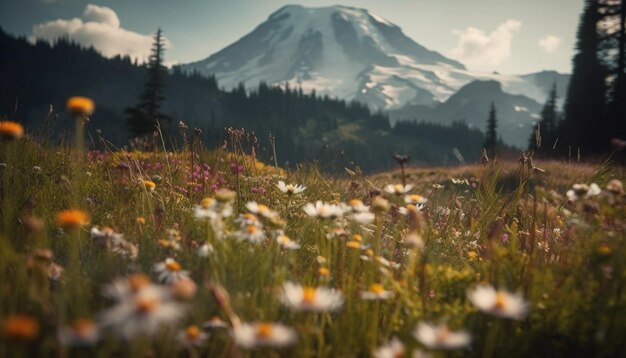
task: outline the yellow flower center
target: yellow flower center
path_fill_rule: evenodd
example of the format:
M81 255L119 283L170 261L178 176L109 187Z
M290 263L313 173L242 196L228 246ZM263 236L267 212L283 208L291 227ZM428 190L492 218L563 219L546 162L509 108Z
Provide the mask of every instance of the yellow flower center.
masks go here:
M394 187L395 192L399 193L403 192L403 186L400 184L396 184Z
M286 235L282 235L278 237L278 242L283 245L289 244L291 240Z
M361 246L360 242L356 241L348 241L346 244L347 247L353 249L359 249Z
M252 225L248 225L246 228L246 232L251 235L256 233L258 230L258 228L256 226Z
M67 111L75 115L84 115L88 116L92 114L95 106L93 101L89 98L77 96L75 97L71 97L67 102Z
M200 329L195 325L191 325L185 329L185 333L188 340L193 341L197 339L199 337L200 333Z
M246 213L244 216L245 219L251 221L256 221L258 220L257 216L251 213Z
M145 275L141 274L133 274L128 278L128 282L132 291L136 292L140 289L146 286L150 283L150 279Z
M349 205L353 207L359 206L363 205L363 202L361 200L357 199L353 199L349 201Z
M494 308L499 310L504 309L505 305L505 297L503 293L498 291L496 294L496 300L494 306Z
M258 210L260 213L264 213L269 211L269 207L265 206L267 205L259 204L258 206Z
M207 209L212 205L215 200L213 198L207 197L202 200L201 203L202 208Z
M272 332L273 328L272 324L268 323L261 323L257 325L256 330L256 336L260 338L266 338L270 337Z
M33 339L38 336L40 328L38 322L30 316L20 315L17 315L6 318L2 323L1 332L4 337L11 340L28 341Z
M304 287L303 290L303 295L302 299L303 303L312 304L314 304L315 300L316 292L316 288L314 287Z
M329 276L330 274L330 270L328 268L324 267L320 267L318 271L321 276Z
M165 264L166 268L170 271L176 272L180 271L182 267L181 266L179 263L174 260L167 260Z
M157 298L151 297L140 297L136 299L136 308L138 312L143 313L148 313L154 310L155 310L159 303Z
M370 290L372 293L379 294L383 292L384 290L384 289L383 285L375 283L370 286Z

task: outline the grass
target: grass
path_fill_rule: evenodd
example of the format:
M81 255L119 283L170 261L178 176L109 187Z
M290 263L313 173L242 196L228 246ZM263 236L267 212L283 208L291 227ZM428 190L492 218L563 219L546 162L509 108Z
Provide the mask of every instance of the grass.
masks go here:
M405 180L414 187L409 192L429 198L422 210L406 209L404 196L386 193L385 185L403 182L399 171L366 176L349 169L345 176L331 177L306 164L291 172L257 162L252 152L243 149L241 133L230 136L227 146L210 151L185 141L184 148L174 152L124 152L108 149L80 156L69 146L52 146L34 137L0 141L1 218L0 243L0 356L178 356L201 357L258 356L331 357L369 356L396 336L406 353L417 351L430 356L619 356L625 352L626 302L623 292L626 276L625 197L614 180L623 183L624 169L607 165L534 160L546 173L531 170L524 164L509 162L451 168L408 168ZM300 296L301 306L285 303L284 282L331 288L340 296L340 308L308 312L319 296L311 302ZM371 206L369 219L359 223L346 211L341 218L310 217L302 208L310 202L346 203L356 198ZM448 330L469 333L472 341L455 349L444 349L454 335L442 330L433 342L414 334L419 323L445 324ZM468 297L474 289L488 284L500 290L506 299L479 309ZM165 270L167 274L189 272L189 279L160 282L154 264L173 258L181 270ZM594 183L603 189L600 193L572 201L565 194L575 183ZM78 209L89 215L90 223L69 224L56 216L66 209ZM269 211L260 210L253 223L242 223L239 214L249 212L246 204L253 201L267 205ZM254 326L246 342L238 339L249 322L283 323L288 329L280 332L278 326ZM303 193L289 195L277 189L278 180L307 186ZM102 294L112 282L136 288L113 297ZM282 248L277 238L284 234L301 246L296 251ZM91 232L93 226L124 234L122 241L111 234L101 238ZM528 309L505 317L518 297ZM363 292L388 293L382 300L363 300ZM202 326L216 316L223 328ZM254 232L261 235L256 244L242 239ZM131 311L112 313L111 308L124 305ZM155 289L147 302L145 286ZM231 216L215 214L233 207ZM210 219L196 218L203 211ZM153 191L145 179L157 184Z

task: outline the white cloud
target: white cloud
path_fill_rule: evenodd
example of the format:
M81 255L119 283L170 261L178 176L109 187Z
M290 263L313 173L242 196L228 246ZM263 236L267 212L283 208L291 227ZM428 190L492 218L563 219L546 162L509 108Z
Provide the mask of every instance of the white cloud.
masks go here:
M39 39L51 42L60 37L66 37L84 46L92 46L108 58L117 55L127 55L142 62L148 59L153 39L151 34L143 34L127 30L120 26L119 18L114 10L107 7L88 4L81 18L73 18L68 20L60 19L33 26L31 39Z
M557 50L561 43L561 38L558 37L553 35L546 35L538 41L538 44L545 52L550 53L554 52Z
M520 31L522 24L519 20L509 19L499 25L497 29L488 34L483 30L473 27L469 27L462 31L453 31L453 34L458 35L458 41L456 47L450 51L450 55L465 64L470 66L481 67L498 65L511 56L511 43L514 34Z

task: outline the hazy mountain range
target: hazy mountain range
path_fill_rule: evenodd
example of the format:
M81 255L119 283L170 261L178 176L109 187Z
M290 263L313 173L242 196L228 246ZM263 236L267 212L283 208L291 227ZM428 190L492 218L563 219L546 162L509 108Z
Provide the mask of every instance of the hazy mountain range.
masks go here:
M399 27L381 17L366 10L342 6L309 8L298 5L288 5L271 14L268 19L236 42L203 60L179 66L183 70L215 75L221 86L232 89L242 82L248 87L254 87L262 81L272 85L284 85L348 100L359 100L374 109L389 111L392 120L413 119L441 123L461 120L483 129L487 116L490 102L494 101L501 118L501 135L506 142L520 146L526 144L534 122L552 84L556 82L559 94L564 94L570 75L549 71L523 75L509 75L468 70L463 64L426 48L405 35ZM473 81L488 81L481 84Z

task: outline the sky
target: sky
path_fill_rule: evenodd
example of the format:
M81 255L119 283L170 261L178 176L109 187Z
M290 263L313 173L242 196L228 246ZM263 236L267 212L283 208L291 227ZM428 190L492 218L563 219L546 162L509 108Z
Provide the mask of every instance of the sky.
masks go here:
M270 14L287 4L299 4L312 7L329 6L339 4L367 9L399 26L407 36L424 46L463 63L470 69L513 74L521 74L547 70L570 73L577 25L583 5L583 0L325 0L308 1L288 0L17 0L0 0L0 26L7 32L21 36L51 40L60 36L67 36L85 45L92 45L106 56L122 54L141 60L146 58L150 48L152 34L160 26L169 42L165 56L167 64L186 63L203 59L241 38L267 19Z

